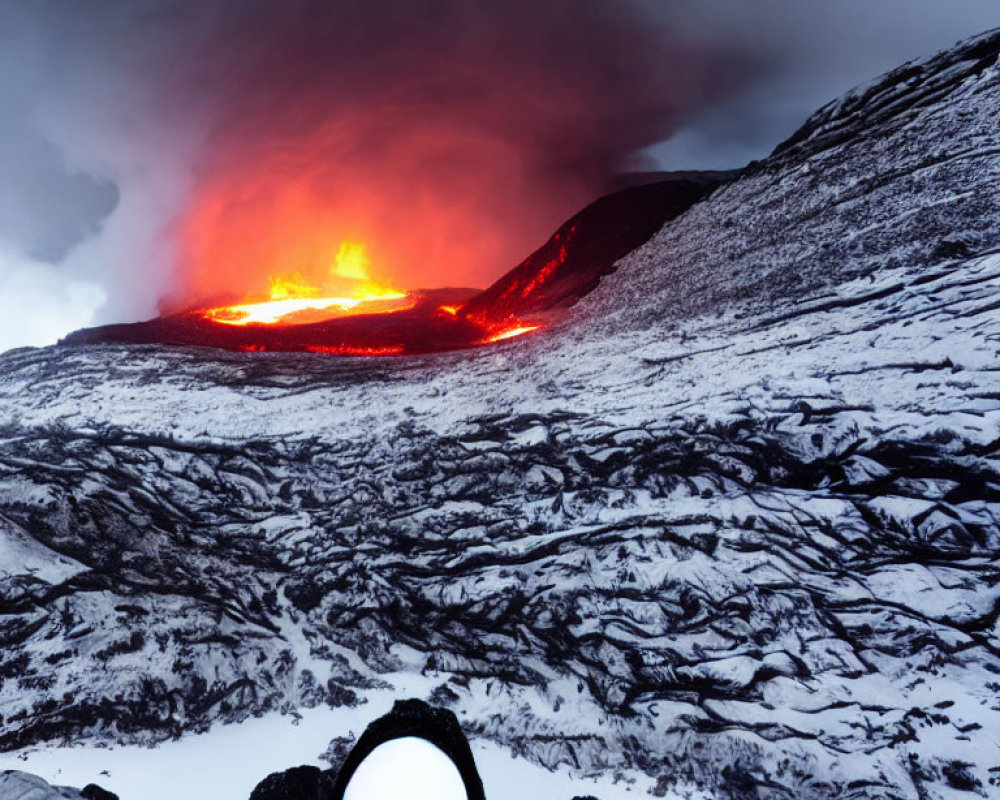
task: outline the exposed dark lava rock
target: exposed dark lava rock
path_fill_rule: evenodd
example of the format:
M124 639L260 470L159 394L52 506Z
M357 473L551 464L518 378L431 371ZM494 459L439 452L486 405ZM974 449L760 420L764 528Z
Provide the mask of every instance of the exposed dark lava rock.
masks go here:
M599 199L565 223L546 244L487 289L467 302L460 311L461 317L485 322L491 328L517 319L534 319L549 312L567 308L594 289L602 278L610 272L618 260L644 243L668 221L675 218L723 184L735 179L740 172L700 172L659 173L660 180L624 189Z
M353 775L366 757L380 745L397 738L414 737L423 739L434 745L449 757L456 766L466 789L467 800L485 800L483 786L468 742L454 713L446 709L436 708L418 699L397 701L388 714L372 722L365 731L338 771L333 793L333 800L341 800Z
M252 792L250 800L341 800L353 776L364 760L379 746L394 739L409 737L421 738L434 745L453 761L464 783L468 800L484 800L483 786L468 742L454 714L446 709L436 708L418 699L396 701L390 713L371 722L362 735L337 768L323 771L311 766L302 766L269 775Z
M118 795L92 783L86 785L80 791L80 796L86 800L119 800Z
M314 766L300 766L269 775L257 785L250 796L250 800L333 800L333 776L329 770L323 771Z

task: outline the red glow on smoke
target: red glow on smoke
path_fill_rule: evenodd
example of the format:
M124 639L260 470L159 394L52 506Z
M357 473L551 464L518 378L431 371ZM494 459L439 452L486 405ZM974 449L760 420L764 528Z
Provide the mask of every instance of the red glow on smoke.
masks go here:
M630 189L599 199L573 217L549 241L485 290L449 288L403 292L372 277L377 272L361 242L342 241L333 256L316 262L315 276L308 279L292 265L280 265L283 272L259 279L262 286L223 304L216 302L141 323L105 326L76 332L66 339L65 344L130 343L160 343L173 346L207 346L247 352L310 352L337 355L415 355L487 345L525 336L557 321L564 310L595 288L624 255L649 239L667 220L676 216L718 186L720 179L674 179ZM343 291L333 284L345 282L349 291Z
M604 0L506 0L482 3L442 0L427 3L300 0L279 3L249 0L230 13L214 3L177 73L176 97L184 111L203 116L198 160L192 163L189 198L175 225L176 266L161 313L227 306L267 296L271 276L294 275L331 297L345 297L338 286L326 286L331 259L342 241L366 242L373 281L407 292L440 288L486 288L544 243L554 228L604 190L610 177L671 131L673 120L728 92L731 69L713 53L676 37L643 2L609 3ZM506 329L518 321L499 309L487 319L489 330ZM518 288L528 298L541 283Z
M164 302L165 310L202 306L221 298L233 301L266 295L272 275L295 275L316 286L327 285L331 262L342 240L366 242L373 280L405 291L441 287L484 288L544 240L553 225L585 196L580 184L569 179L550 192L539 192L524 155L489 136L424 125L381 143L384 151L360 160L355 152L369 124L361 113L355 121L339 120L265 150L234 144L223 159L205 171L179 227L180 255L175 295Z

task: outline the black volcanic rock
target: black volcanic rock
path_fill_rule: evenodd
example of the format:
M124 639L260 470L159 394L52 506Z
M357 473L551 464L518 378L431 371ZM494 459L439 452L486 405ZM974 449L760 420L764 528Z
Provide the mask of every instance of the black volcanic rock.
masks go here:
M668 221L675 218L723 184L735 179L740 172L682 172L657 174L659 180L623 189L599 199L570 219L540 248L519 265L462 307L459 316L484 323L489 327L499 327L518 319L534 319L549 312L567 308L594 289L604 275L609 274L618 260L644 243Z
M365 758L380 745L397 738L414 737L423 739L434 745L450 758L455 765L465 785L467 800L485 800L483 786L468 742L453 712L442 708L436 708L418 699L397 700L391 711L369 725L339 769L332 794L332 800L341 800L352 777Z
M330 771L322 771L314 766L299 766L281 772L273 773L261 781L254 789L249 800L333 800L333 777Z
M485 800L482 783L468 742L454 714L446 709L436 708L418 699L396 701L390 713L371 722L337 769L322 770L312 766L302 766L271 774L259 783L250 796L250 800L341 800L351 779L364 760L379 746L394 739L409 737L421 738L434 745L453 761L464 783L468 800Z
M80 797L86 800L119 800L118 795L103 788L95 784L91 783L86 785L80 791Z

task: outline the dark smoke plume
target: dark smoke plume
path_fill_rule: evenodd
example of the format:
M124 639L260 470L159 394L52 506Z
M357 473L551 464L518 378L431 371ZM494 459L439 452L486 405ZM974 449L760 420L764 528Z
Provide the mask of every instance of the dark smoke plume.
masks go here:
M182 81L175 81L176 98L199 97L199 106L213 109L212 127L196 173L193 201L182 219L178 301L260 286L261 275L284 271L315 277L329 267L332 252L342 239L365 241L379 276L407 288L447 285L484 286L542 242L558 223L605 189L617 171L633 166L637 151L668 136L677 118L731 94L748 76L746 60L678 37L655 14L634 3L603 0L436 0L383 2L296 0L280 3L247 0L229 5L209 22Z
M211 297L266 290L266 276L280 271L318 280L342 240L366 242L373 275L405 288L488 284L541 243L560 222L601 193L618 170L637 168L637 152L669 135L680 117L732 95L753 75L753 64L734 47L714 47L709 36L682 36L655 9L634 0L189 0L37 2L0 4L0 29L26 103L20 114L37 134L60 150L74 175L117 192L117 202L99 234L83 239L62 264L78 279L102 286L108 296L102 319L126 319L148 314L158 300L173 308Z

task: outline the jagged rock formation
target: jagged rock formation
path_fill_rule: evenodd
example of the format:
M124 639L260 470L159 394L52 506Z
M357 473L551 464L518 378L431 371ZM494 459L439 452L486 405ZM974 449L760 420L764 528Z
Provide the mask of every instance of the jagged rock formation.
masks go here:
M569 307L592 291L618 260L649 240L664 224L739 175L738 171L654 173L646 183L626 188L600 198L566 222L544 245L487 289L469 300L457 313L462 319L481 320L491 327L502 327L515 320L544 318L553 312Z
M494 738L527 758L588 773L641 769L667 790L680 780L727 798L940 800L1000 792L1000 365L1000 132L1000 32L894 73L823 110L775 154L667 226L548 331L492 350L382 361L119 346L13 351L0 360L0 748L82 739L152 741L272 709L358 702L392 670L419 669L441 680L432 700L461 712L468 735Z
M268 776L256 786L250 796L250 800L328 800L332 795L332 786L335 775L331 776L329 770L322 770L314 766L299 766Z
M331 800L342 800L356 772L370 755L383 744L398 738L415 737L429 742L450 760L461 779L467 800L485 800L483 785L468 742L454 713L446 709L434 707L419 699L396 700L390 712L370 724L339 768L331 795Z

